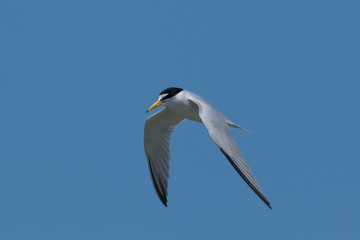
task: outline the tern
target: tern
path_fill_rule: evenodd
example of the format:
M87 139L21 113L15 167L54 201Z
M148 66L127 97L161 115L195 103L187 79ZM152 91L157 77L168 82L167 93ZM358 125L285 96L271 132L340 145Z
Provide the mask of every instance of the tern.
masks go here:
M208 131L211 138L216 145L242 178L248 185L267 206L271 208L269 201L266 198L230 133L229 126L248 131L233 123L207 101L203 98L189 91L179 88L171 87L162 91L159 95L158 100L145 112L148 112L163 104L165 108L151 116L146 121L144 131L144 146L153 185L158 196L163 204L167 207L167 193L170 163L170 145L171 135L176 126L186 119L198 122L203 123Z

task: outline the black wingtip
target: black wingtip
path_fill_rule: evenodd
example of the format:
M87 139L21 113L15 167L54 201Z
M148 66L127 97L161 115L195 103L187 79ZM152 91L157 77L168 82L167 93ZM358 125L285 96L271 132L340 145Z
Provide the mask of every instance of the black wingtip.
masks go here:
M167 207L167 198L165 197L161 197L160 199L164 206Z
M165 187L161 184L160 186L158 185L154 175L151 163L151 159L149 157L149 165L151 178L156 192L161 202L167 207L167 200ZM161 191L160 189L161 186Z
M148 110L145 112L148 113Z
M248 185L256 194L271 210L272 208L272 206L271 208L270 203L262 193L257 189L256 188L246 177L236 165L229 155L221 148L220 149L221 151L225 156L231 164L239 174L242 178Z

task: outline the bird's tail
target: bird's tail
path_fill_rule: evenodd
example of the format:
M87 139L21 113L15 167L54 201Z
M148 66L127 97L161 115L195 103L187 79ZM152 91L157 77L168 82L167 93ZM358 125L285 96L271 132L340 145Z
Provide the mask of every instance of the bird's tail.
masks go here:
M245 131L249 133L250 133L252 132L248 130L237 125L233 123L229 120L227 119L226 121L228 125L229 126L240 129L241 130Z

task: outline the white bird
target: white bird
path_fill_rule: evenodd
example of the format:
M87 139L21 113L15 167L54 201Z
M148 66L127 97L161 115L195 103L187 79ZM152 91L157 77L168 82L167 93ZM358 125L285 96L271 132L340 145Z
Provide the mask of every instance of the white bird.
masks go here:
M160 93L158 99L146 112L164 104L165 108L151 116L146 120L144 132L144 146L152 181L157 194L164 205L167 206L167 192L170 163L170 143L171 135L176 126L184 120L187 119L194 121L203 123L207 129L211 138L235 169L249 186L268 207L271 208L270 204L261 190L252 173L231 135L228 126L234 127L243 130L247 131L233 123L207 101L201 97L191 92L178 88L172 87L166 89Z

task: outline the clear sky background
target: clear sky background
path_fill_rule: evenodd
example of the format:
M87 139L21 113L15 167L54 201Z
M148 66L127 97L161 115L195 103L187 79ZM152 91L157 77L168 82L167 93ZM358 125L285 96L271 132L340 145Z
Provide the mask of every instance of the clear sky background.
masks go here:
M0 239L56 240L73 239L349 239L360 239L359 218L360 179L359 175L360 97L360 1L130 1L29 1L1 0L0 8ZM252 134L232 129L234 137L273 208L269 209L248 187L212 142L204 126L189 121L176 128L172 139L168 207L163 206L153 189L143 148L143 126L148 115L144 112L157 98L158 93L170 86L181 87L203 96L234 122L250 130Z

